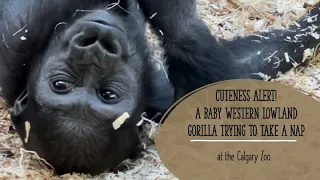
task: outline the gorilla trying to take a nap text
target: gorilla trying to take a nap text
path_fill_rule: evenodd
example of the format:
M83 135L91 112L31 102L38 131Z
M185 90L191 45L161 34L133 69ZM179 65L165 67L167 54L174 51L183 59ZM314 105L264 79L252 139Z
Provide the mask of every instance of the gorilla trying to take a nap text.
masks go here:
M204 85L224 80L243 78L261 78L257 74L262 73L275 77L278 72L285 72L301 61L305 49L315 47L318 43L319 21L317 17L319 9L315 8L295 24L284 30L276 30L258 35L236 39L232 41L220 40L212 36L208 28L197 14L195 0L41 0L2 0L0 7L1 24L0 31L2 39L0 56L0 79L1 95L7 104L13 108L11 119L21 139L26 139L25 122L29 121L31 126L28 141L23 143L25 147L36 152L50 163L59 173L78 172L97 174L109 168L113 168L126 159L134 157L140 150L139 130L136 125L140 121L143 111L151 116L156 112L165 112L173 102L183 95ZM159 71L151 64L146 35L146 25L147 21L162 41L168 67L169 82L164 71ZM113 121L123 114L127 111L130 116L119 129L115 130L112 126Z

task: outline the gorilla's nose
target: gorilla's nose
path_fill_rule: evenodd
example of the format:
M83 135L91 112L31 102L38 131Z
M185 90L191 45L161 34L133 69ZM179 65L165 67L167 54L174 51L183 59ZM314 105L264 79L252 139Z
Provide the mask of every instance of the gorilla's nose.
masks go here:
M115 26L111 26L102 22L86 21L82 27L81 31L72 38L70 42L71 49L71 55L75 64L80 65L85 65L93 63L97 65L101 68L107 67L109 61L119 60L123 57L127 55L129 50L128 45L128 41L126 38L125 33Z

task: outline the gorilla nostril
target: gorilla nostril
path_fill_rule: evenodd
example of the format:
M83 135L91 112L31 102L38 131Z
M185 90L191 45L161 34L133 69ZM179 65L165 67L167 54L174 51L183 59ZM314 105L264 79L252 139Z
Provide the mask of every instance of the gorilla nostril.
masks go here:
M116 40L111 40L111 41L107 39L105 41L104 39L100 41L101 46L109 53L112 54L121 54L121 52L118 52L121 47L120 46L119 42Z
M88 46L95 43L97 39L93 37L93 38L86 39L82 41L80 41L78 45L81 46Z
M76 41L76 45L81 46L79 47L84 47L89 46L95 43L96 43L96 42L98 38L95 36L93 36L89 37L91 36L86 37L82 36L78 41L77 43Z

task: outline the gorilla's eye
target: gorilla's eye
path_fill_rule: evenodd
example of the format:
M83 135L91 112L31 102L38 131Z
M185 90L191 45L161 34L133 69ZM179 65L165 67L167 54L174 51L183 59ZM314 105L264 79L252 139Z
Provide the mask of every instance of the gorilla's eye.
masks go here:
M115 103L115 99L116 101L119 97L118 94L113 91L109 89L106 89L100 88L98 91L100 97L104 103Z
M51 87L52 91L58 94L64 94L68 93L73 90L74 86L72 85L74 84L68 81L58 80L51 82Z

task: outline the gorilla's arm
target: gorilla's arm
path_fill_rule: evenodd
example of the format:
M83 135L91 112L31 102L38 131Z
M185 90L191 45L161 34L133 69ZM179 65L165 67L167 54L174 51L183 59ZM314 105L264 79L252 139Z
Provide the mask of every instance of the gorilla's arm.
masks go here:
M140 7L149 20L150 23L160 38L162 38L167 60L169 67L169 77L175 87L177 97L181 96L201 86L211 83L224 80L240 78L261 78L255 74L260 73L275 77L279 71L284 72L290 70L293 65L293 60L298 64L302 59L304 50L309 47L313 48L317 45L319 41L309 34L320 32L316 27L320 24L320 20L311 23L307 18L316 15L320 12L318 8L313 9L309 15L304 17L299 21L300 27L293 25L288 29L283 31L279 30L262 34L259 36L251 36L243 38L239 38L233 41L219 40L211 35L209 29L200 18L196 15L196 5L194 0L177 0L173 1L167 0L160 0L156 1L150 0L139 0Z
M251 74L251 78L258 78L266 75L271 77L264 77L266 78L276 78L276 76L279 72L283 73L289 70L296 65L298 65L303 59L304 52L309 48L311 49L315 48L320 42L319 37L320 29L319 31L320 19L317 17L320 12L320 8L315 8L310 11L310 13L305 15L285 30L276 30L266 33L262 33L242 38L238 38L232 41L224 41L223 45L229 49L238 59L239 66L246 66Z

